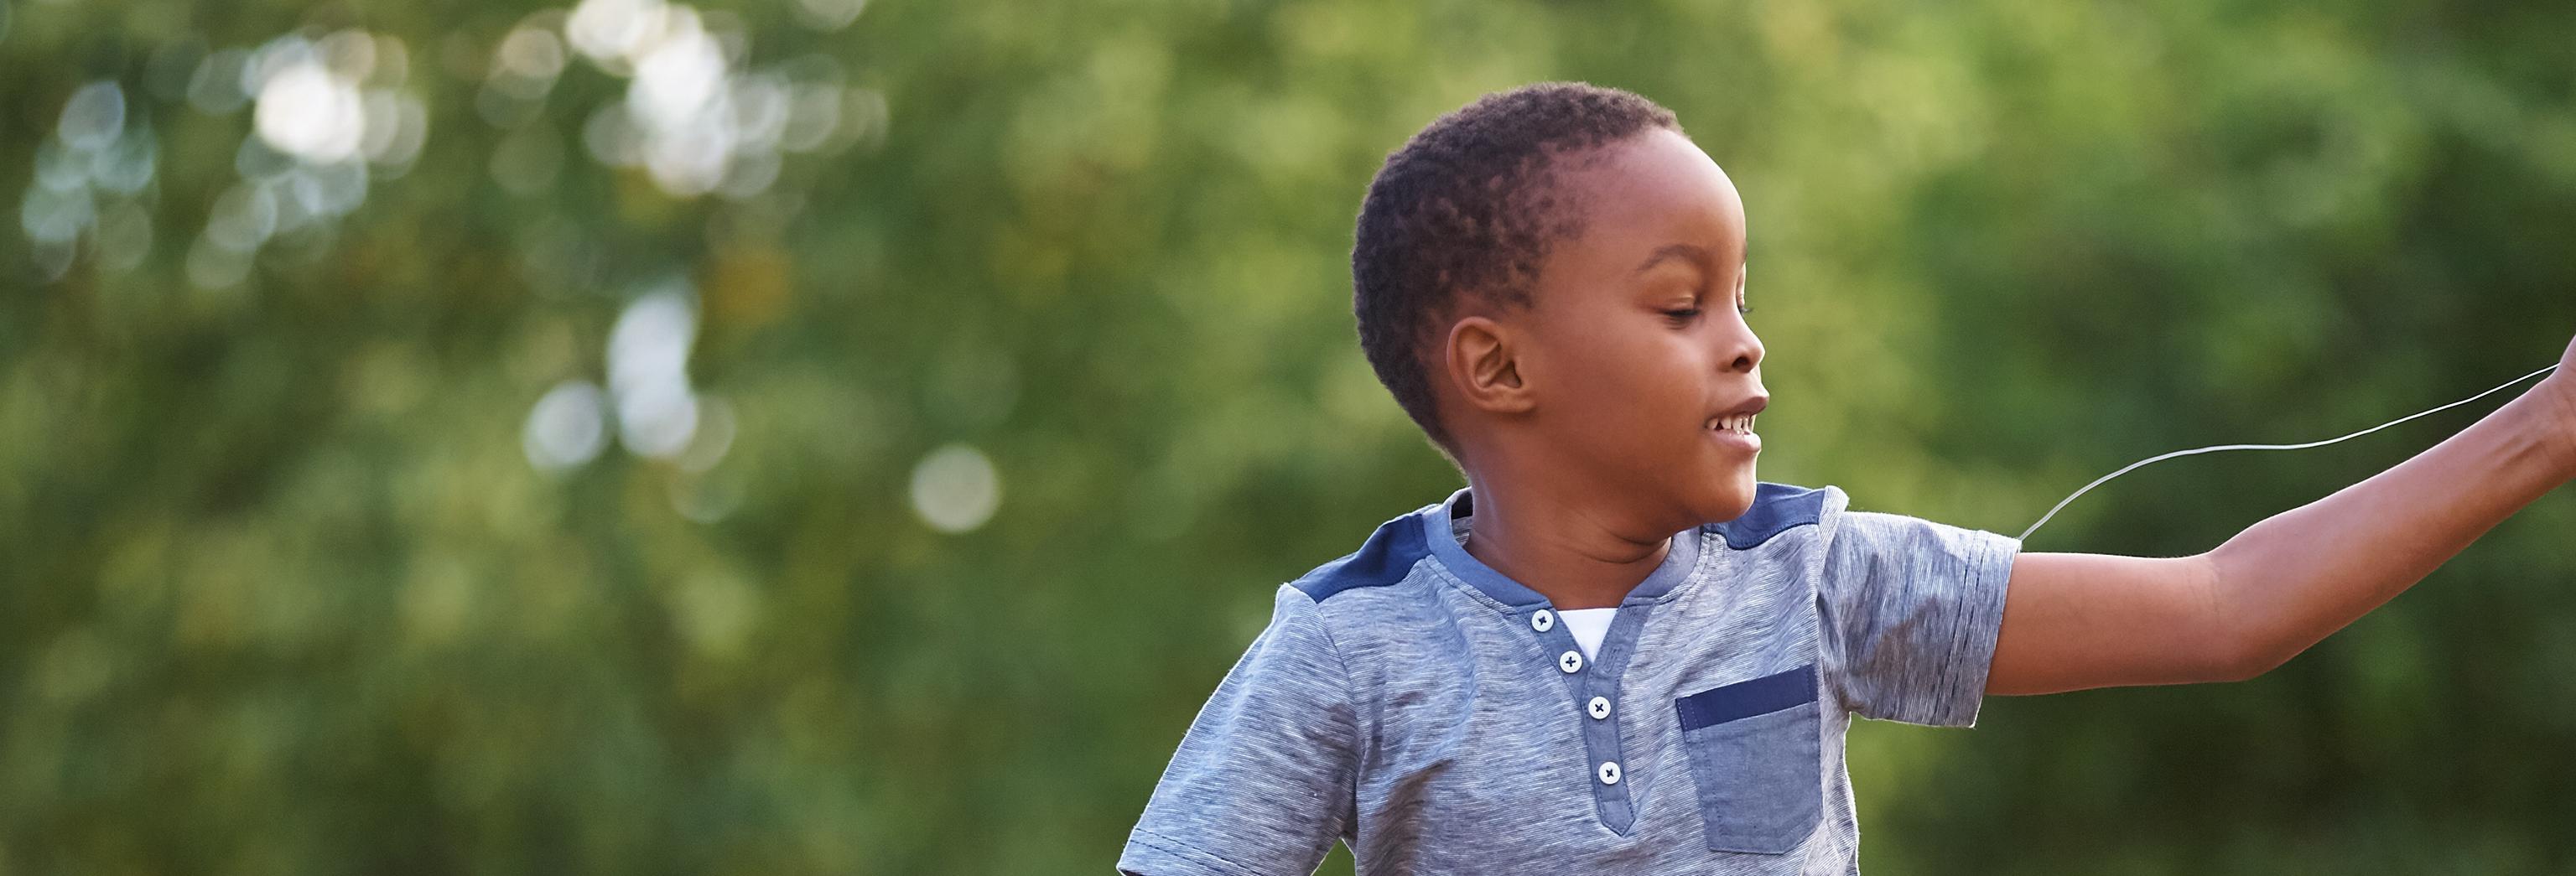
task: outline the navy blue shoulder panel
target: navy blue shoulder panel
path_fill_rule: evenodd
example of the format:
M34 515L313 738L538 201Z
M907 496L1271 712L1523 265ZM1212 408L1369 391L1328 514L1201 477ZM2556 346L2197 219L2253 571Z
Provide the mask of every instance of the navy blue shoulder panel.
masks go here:
M1781 532L1797 526L1818 523L1827 494L1824 490L1767 482L1757 482L1756 496L1750 508L1742 516L1730 521L1708 525L1706 529L1723 535L1729 548L1743 550L1758 546Z
M1292 584L1318 603L1337 593L1355 588L1393 585L1402 581L1416 563L1430 552L1423 534L1424 523L1418 516L1409 514L1383 523L1358 550L1315 569Z

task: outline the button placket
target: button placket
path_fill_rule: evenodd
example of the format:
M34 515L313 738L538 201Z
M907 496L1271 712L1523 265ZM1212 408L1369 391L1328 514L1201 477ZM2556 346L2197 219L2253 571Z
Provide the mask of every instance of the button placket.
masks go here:
M1610 720L1615 709L1612 701L1617 681L1608 668L1619 666L1622 650L1612 643L1619 638L1615 632L1605 640L1595 658L1586 658L1573 638L1572 631L1552 609L1532 609L1524 618L1544 649L1557 651L1552 663L1567 683L1569 698L1579 717L1575 718L1591 771L1588 778L1603 825L1624 835L1633 825L1633 810L1625 784L1625 768L1620 762L1622 749L1617 722ZM1642 607L1623 606L1616 624L1633 624L1636 616L1643 614Z
M1594 768L1593 785L1603 824L1624 836L1634 827L1634 810L1628 787L1620 722L1615 720L1621 675L1625 673L1637 633L1655 606L1650 603L1623 603L1593 657L1589 670L1579 677L1577 700L1585 718L1579 719L1586 748Z

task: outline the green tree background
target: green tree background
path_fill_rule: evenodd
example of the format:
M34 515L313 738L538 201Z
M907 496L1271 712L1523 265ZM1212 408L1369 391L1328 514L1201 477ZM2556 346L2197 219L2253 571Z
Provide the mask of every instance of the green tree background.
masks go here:
M1346 268L1351 219L1376 163L1420 125L1486 91L1551 78L1626 86L1670 105L1745 194L1769 389L1763 480L1843 486L1859 506L2014 534L2071 489L2127 461L2183 446L2322 439L2432 406L2556 360L2576 322L2576 11L2546 4L1559 2L618 2L0 2L0 180L20 220L0 249L0 873L1105 873L1191 715L1265 620L1270 591L1460 483L1375 383L1354 343ZM1972 732L1859 723L1849 746L1870 871L1896 873L2558 873L2573 865L2576 502L2539 501L2389 606L2254 682L1991 700ZM2476 419L2485 402L2315 452L2204 456L2150 467L2085 496L2030 541L2030 549L2180 556L2385 468Z

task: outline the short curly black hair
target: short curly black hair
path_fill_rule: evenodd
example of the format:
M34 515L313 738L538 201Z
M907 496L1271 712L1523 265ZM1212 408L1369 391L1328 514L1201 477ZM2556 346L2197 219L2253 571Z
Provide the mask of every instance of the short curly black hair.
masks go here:
M1491 93L1430 123L1389 156L1371 182L1357 218L1352 259L1355 316L1362 350L1380 380L1436 447L1456 463L1459 451L1435 410L1430 352L1461 294L1495 308L1531 306L1533 285L1551 245L1581 233L1580 199L1558 193L1553 184L1553 161L1656 128L1681 131L1674 113L1646 98L1624 90L1574 82L1547 82Z

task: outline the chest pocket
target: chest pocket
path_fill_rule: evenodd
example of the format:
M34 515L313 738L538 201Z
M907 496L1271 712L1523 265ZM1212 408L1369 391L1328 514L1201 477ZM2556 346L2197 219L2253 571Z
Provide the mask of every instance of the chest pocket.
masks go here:
M1813 832L1820 820L1822 796L1818 691L1813 663L1784 672L1721 686L1675 699L1675 704L1703 818L1709 850L1780 855L1795 848Z

